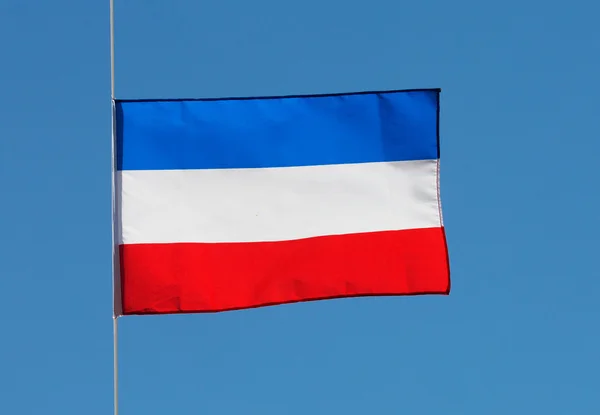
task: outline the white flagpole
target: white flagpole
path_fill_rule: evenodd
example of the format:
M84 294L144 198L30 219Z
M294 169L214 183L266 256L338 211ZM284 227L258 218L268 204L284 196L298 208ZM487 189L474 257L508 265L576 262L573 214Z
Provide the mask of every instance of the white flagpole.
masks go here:
M110 55L111 77L111 98L114 99L115 95L115 80L114 82L115 77L114 62L115 58L114 47L114 0L110 0Z
M114 415L118 415L118 352L117 354L118 348L118 335L117 316L113 316L113 337L114 359Z
M110 0L109 10L110 16L110 68L111 98L112 142L111 160L112 200L112 229L113 235L112 239L113 249L113 301L118 300L114 294L118 288L115 283L116 273L118 266L114 263L116 259L115 233L115 229L114 225L115 221L115 156L116 123L115 104L115 71L114 24L114 0ZM118 415L118 316L116 310L116 304L113 304L113 373L114 415Z

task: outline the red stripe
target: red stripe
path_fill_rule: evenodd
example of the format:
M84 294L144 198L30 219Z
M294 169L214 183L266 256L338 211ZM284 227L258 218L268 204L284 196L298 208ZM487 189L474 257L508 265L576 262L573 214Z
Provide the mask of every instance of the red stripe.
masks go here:
M290 241L243 243L192 243L124 245L120 246L123 314L160 314L222 311L312 300L355 296L388 295L449 294L450 286L447 246L443 227L319 237Z

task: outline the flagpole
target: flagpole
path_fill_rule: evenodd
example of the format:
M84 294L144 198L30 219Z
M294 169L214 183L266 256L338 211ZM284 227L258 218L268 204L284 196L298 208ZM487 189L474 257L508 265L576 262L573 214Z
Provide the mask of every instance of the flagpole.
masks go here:
M110 59L111 81L111 98L114 99L115 95L115 77L114 62L115 58L114 45L114 0L110 0Z
M111 175L112 197L112 219L113 269L113 302L117 299L115 295L117 288L115 283L116 273L115 255L116 251L115 240L115 231L114 227L115 219L115 142L116 119L115 108L115 67L114 26L114 0L109 0L109 7L110 21L109 25L110 37L110 73L111 95L111 121L112 127L111 150ZM116 310L116 304L113 304L113 375L114 415L118 415L118 321L118 316Z
M118 348L118 321L116 315L113 319L113 330L114 336L113 334L114 362L114 415L118 415L118 352L117 354Z

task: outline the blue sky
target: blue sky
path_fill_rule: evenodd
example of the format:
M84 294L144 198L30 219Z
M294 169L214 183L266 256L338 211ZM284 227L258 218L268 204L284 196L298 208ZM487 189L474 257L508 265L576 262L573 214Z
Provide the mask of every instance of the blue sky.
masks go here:
M600 414L600 304L598 155L599 151L600 33L597 22L600 7L595 1L399 1L305 0L301 2L224 0L204 2L189 0L116 0L116 89L118 98L180 98L322 93L388 89L442 87L442 199L450 252L453 287L450 297L373 298L327 301L207 315L127 317L120 319L121 414L432 414ZM42 1L0 0L1 75L0 80L0 229L0 325L0 412L8 414L106 414L112 411L111 230L110 219L110 115L108 1Z

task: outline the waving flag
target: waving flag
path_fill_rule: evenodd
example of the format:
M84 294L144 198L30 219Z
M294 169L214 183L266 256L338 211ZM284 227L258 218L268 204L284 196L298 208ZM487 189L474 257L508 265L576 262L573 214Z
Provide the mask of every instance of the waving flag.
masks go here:
M450 289L448 258L439 197L439 89L331 95L208 100L116 100L115 242L118 268L115 277L115 315L211 312L340 297L384 295L448 294Z

